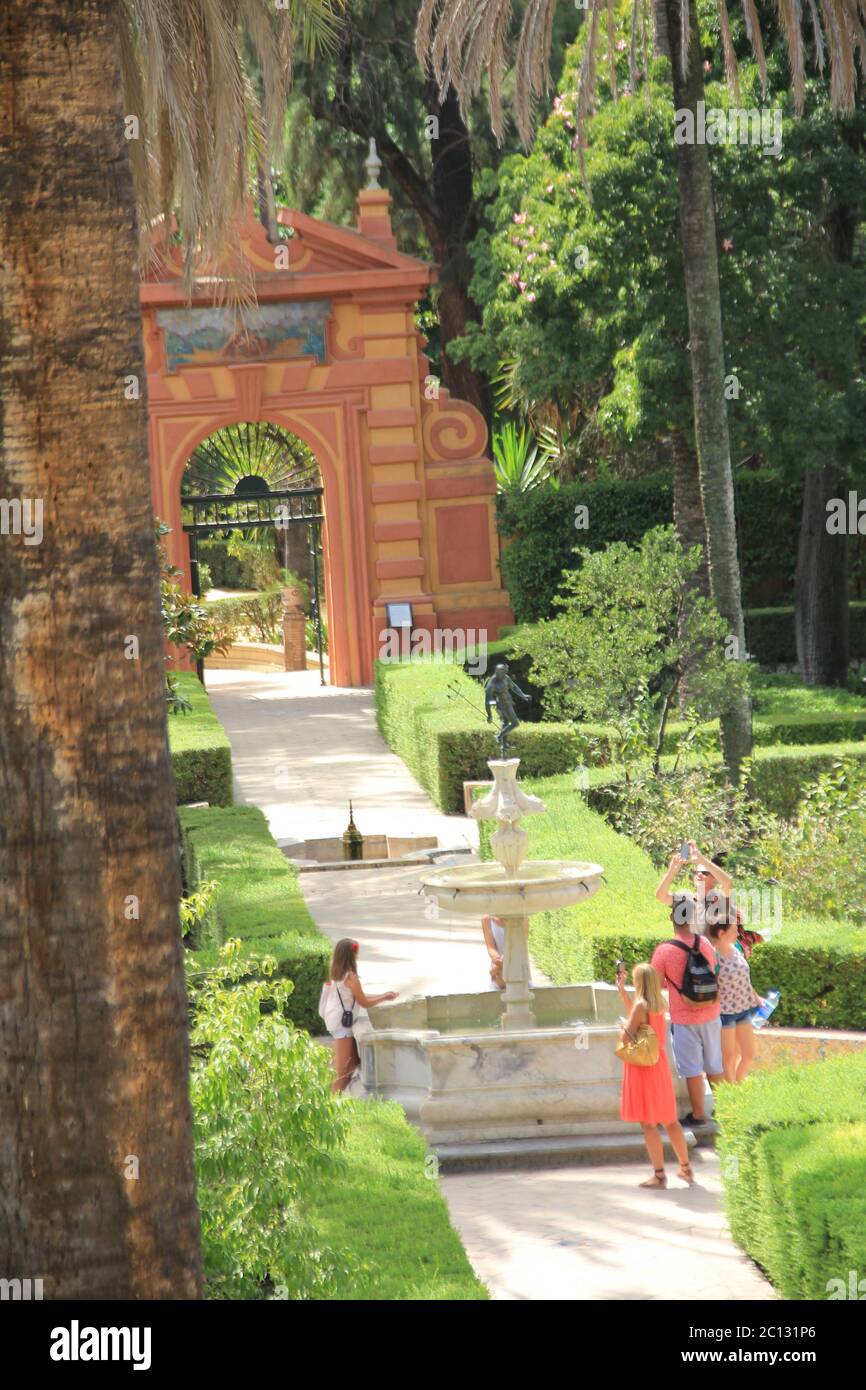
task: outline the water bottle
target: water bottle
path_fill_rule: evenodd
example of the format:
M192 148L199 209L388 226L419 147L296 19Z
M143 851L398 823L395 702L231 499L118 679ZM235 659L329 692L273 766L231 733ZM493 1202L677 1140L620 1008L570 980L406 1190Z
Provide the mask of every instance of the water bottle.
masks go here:
M754 1028L759 1029L765 1025L779 1003L781 993L777 990L769 990L766 995L764 1002L756 1011L752 1018L752 1024Z

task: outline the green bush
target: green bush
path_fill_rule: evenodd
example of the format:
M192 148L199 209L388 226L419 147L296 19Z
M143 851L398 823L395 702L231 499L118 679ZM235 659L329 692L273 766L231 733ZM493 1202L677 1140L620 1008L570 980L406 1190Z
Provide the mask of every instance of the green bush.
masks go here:
M242 589L246 587L244 565L237 556L229 554L229 539L221 537L212 537L198 541L198 556L200 561L206 563L210 572L213 587L224 589Z
M194 953L196 970L206 972L216 964L220 947L231 938L240 938L245 958L275 957L280 975L292 979L295 988L288 1002L287 1015L297 1025L318 1033L323 1029L318 1014L318 998L329 968L331 947L310 916L299 887L297 873L273 840L261 810L245 806L226 808L182 808L180 814L186 887L193 890L201 883L214 880L218 885L211 909L197 934L199 947Z
M849 1270L866 1271L866 1138L866 1053L855 1053L804 1066L789 1066L754 1074L742 1085L717 1090L715 1115L720 1124L719 1149L725 1183L725 1201L733 1237L762 1266L787 1298L828 1298L830 1279L848 1280Z
M751 608L744 613L747 649L761 665L794 664L797 660L793 605L769 608ZM852 657L858 659L866 658L866 602L850 602L849 607L849 649Z
M812 745L759 745L754 748L751 766L752 790L755 798L765 809L788 819L793 819L805 788L823 773L830 771L839 760L850 759L861 761L866 759L866 739L858 742L844 742ZM611 790L625 781L625 770L621 764L589 767L587 773L587 792L589 803L596 810L607 812L611 805ZM677 764L681 770L704 769L708 787L725 774L718 754L705 759L695 755L679 757ZM667 754L661 761L661 772L672 770L675 758ZM579 726L580 732L585 734L588 726Z
M250 979L236 939L220 949L220 962L197 990L191 1036L193 1056L190 1081L194 1126L197 1190L208 1297L227 1299L327 1299L335 1293L335 1277L345 1269L338 1254L322 1244L307 1217L307 1202L329 1178L338 1182L343 1168L338 1151L345 1135L346 1117L330 1091L331 1071L327 1051L285 1020L292 1000L292 982L274 979L274 959L262 960L258 978Z
M231 631L233 638L244 637L248 640L271 643L282 642L281 619L282 609L281 588L275 587L263 592L250 595L235 595L207 603L207 611L221 626Z
M656 944L672 936L669 911L654 898L661 873L634 842L613 830L603 817L591 809L569 776L527 781L526 788L546 801L547 814L528 816L522 824L529 836L529 858L568 858L600 863L606 880L590 900L571 908L536 915L530 925L530 949L540 968L556 983L590 980L614 980L616 960L622 958L628 967L649 959ZM754 983L758 992L777 987L782 994L773 1022L786 1026L849 1029L866 1028L866 998L862 986L866 964L866 930L830 920L786 920L780 931L755 949L751 962ZM490 822L480 823L482 858L490 859Z
M232 771L230 743L221 724L214 713L205 690L195 674L188 672L172 673L179 692L192 706L188 713L169 714L168 724L169 740L176 785L177 804L206 801L213 806L230 806L232 802Z
M494 735L497 725L485 723L482 689L458 665L439 661L417 661L402 663L376 662L376 717L381 734L444 812L463 812L463 780L490 780L487 759L498 756ZM508 740L513 754L521 758L521 775L547 776L570 769L577 763L581 741L571 726L549 723L522 725ZM448 693L452 686L458 693Z
M522 494L497 497L499 528L508 543L503 547L501 570L518 622L535 621L550 614L563 570L574 567L573 550L578 544L599 551L607 542L622 541L635 546L647 530L672 521L672 491L670 475L665 472L634 480L605 479L591 483L580 482L564 485L558 490L538 488ZM789 539L799 533L802 487L767 470L758 473L738 474L734 484L744 596L747 605L792 602L796 552ZM575 509L579 504L588 507L588 529L575 531Z

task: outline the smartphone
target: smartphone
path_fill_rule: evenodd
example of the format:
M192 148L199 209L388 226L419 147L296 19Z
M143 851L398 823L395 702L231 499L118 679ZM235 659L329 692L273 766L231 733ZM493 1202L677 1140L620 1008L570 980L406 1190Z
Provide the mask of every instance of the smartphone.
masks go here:
M615 973L615 977L619 975L621 971L625 971L625 964L624 960L620 959L616 961Z
M685 861L690 860L690 845L685 841L680 847L679 852L680 858Z

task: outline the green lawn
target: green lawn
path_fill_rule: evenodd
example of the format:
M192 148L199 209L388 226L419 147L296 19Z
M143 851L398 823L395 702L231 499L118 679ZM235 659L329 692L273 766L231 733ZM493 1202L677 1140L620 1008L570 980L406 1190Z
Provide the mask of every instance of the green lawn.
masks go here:
M351 1111L343 1169L313 1202L310 1217L322 1240L344 1258L348 1268L335 1296L338 1301L456 1301L488 1299L489 1295L472 1270L459 1237L452 1225L436 1179L426 1176L427 1145L417 1131L409 1125L400 1106L392 1102L343 1102Z

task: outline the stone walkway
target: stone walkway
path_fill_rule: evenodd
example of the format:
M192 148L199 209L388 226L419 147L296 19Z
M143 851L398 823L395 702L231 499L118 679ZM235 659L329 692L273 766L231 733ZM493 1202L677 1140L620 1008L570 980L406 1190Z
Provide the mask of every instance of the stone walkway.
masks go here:
M689 1190L672 1179L668 1192L645 1192L637 1186L645 1171L637 1164L444 1175L440 1181L451 1215L474 1267L498 1300L737 1300L774 1298L774 1291L730 1239L720 1205L721 1182L715 1154L704 1149L693 1156L699 1183ZM371 691L320 688L317 672L284 673L208 671L207 690L232 742L236 801L261 806L279 843L288 846L306 838L342 834L351 796L359 828L369 832L436 835L446 847L477 845L477 827L466 818L442 816L399 759L389 751L376 730ZM394 988L404 994L481 989L487 984L486 960L478 926L444 913L428 920L419 887L423 869L385 868L304 873L300 879L308 906L323 931L334 940L351 932L360 942L360 975L372 993Z
M273 836L284 847L306 839L342 835L348 821L348 801L353 800L356 824L362 833L437 836L442 846L478 846L477 827L467 818L442 815L399 758L390 751L376 728L372 690L320 687L318 671L290 672L206 670L206 685L215 711L232 742L236 802L258 805L267 816Z
M675 1166L669 1165L669 1188L665 1191L644 1191L638 1185L649 1172L649 1165L627 1164L444 1175L439 1182L474 1269L497 1300L655 1300L724 1302L775 1299L775 1292L752 1263L731 1241L720 1205L721 1179L717 1157L710 1149L694 1150L692 1159L697 1181L691 1189L674 1178Z

